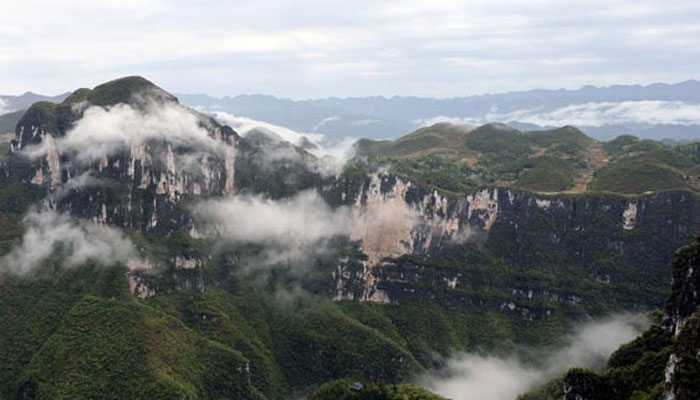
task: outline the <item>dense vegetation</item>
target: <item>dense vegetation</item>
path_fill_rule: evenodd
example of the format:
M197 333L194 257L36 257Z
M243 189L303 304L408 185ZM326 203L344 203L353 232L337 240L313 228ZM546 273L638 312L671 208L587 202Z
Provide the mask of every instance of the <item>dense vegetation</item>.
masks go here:
M298 265L259 265L265 245L195 238L181 226L165 233L143 232L137 223L122 226L139 251L157 266L149 273L129 272L124 264L102 265L97 260L68 269L60 246L36 271L24 277L0 271L0 398L37 399L101 398L106 399L287 399L310 395L309 399L439 399L424 390L402 383L437 366L454 351L482 351L506 356L523 348L554 345L578 318L603 315L622 308L659 307L668 294L658 260L665 259L694 223L695 198L686 192L636 198L651 203L650 210L632 231L623 229L621 217L629 199L605 193L530 196L530 192L512 191L511 209L502 208L499 222L475 241L449 243L435 252L390 258L386 269L378 268L383 290L392 295L390 304L330 300L337 288L333 277L341 258L361 265L368 257L351 241L335 237L326 253ZM236 161L236 191L278 199L318 186L339 187L343 194L325 196L351 201L353 190L367 182L367 170L388 164L397 174L411 177L428 193L433 188L460 194L493 183L542 192L573 191L583 173L589 173L588 152L597 144L574 128L525 133L500 125L471 128L439 123L392 142L360 142L360 157L348 165L339 180L328 185L309 166L308 152L261 136L241 140ZM76 117L71 106L83 101L105 105L134 100L133 93L146 91L160 100L173 100L144 79L131 77L74 93L61 104L37 103L22 117L23 127L39 126L62 135ZM21 241L24 214L45 199L47 188L22 182L17 176L33 176L24 157L4 159L0 176L0 257ZM610 169L635 157L652 157L674 173L697 171L697 147L670 148L625 138L609 145ZM662 337L652 335L615 356L610 365L637 373L649 363L657 363L666 343ZM105 192L111 200L144 205L140 211L149 217L156 207L156 191L115 185ZM603 167L593 180L604 192L606 183L629 189ZM145 298L136 297L129 288L138 277L156 294ZM194 269L176 268L174 258L183 255L202 261ZM261 154L272 151L294 155L269 162ZM79 206L100 206L87 191ZM613 377L580 371L596 377L603 384ZM681 205L653 209L654 201ZM539 393L555 393L556 385L548 385ZM363 382L362 390L351 390L350 383ZM668 228L668 221L679 221L679 229ZM173 217L166 206L163 220ZM629 190L646 190L647 183ZM191 204L185 195L181 208Z
M353 382L349 380L342 380L329 383L323 385L313 392L306 400L439 400L444 399L421 388L408 384L371 384L366 386L359 382Z
M672 147L655 141L641 140L629 135L623 135L609 142L600 144L575 128L567 127L545 131L522 132L501 124L489 124L477 128L442 123L421 129L394 141L380 141L362 140L357 144L358 154L368 160L370 165L389 165L393 171L426 185L450 192L464 193L480 186L492 184L519 188L539 192L570 192L605 191L626 194L634 194L673 189L700 190L700 147L695 143Z
M659 142L644 140L639 140L630 136L622 136L605 145L611 157L611 161L609 165L597 171L591 186L594 190L628 193L639 193L651 191L674 189L691 189L698 190L697 180L700 175L697 175L697 168L700 152L696 143L678 147L668 147Z
M569 371L562 377L553 380L525 395L521 396L520 400L557 400L563 398L566 386L582 398L593 398L603 400L659 400L664 398L664 392L667 388L667 375L669 359L673 353L678 365L674 366L673 385L682 388L683 393L689 396L684 398L696 398L700 393L700 361L696 358L700 347L700 309L696 309L698 300L681 295L678 291L681 286L691 287L696 283L686 281L691 279L692 270L700 264L700 235L693 243L680 249L673 260L672 268L677 278L674 283L674 291L667 304L666 317L681 303L684 308L697 311L686 317L678 334L673 334L667 320L664 320L664 326L654 325L633 341L622 346L609 358L606 368L602 372L577 368Z

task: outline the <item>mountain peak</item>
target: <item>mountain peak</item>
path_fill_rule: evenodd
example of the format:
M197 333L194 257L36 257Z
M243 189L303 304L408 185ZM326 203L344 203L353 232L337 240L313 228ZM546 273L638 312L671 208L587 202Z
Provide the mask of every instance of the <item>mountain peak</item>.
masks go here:
M122 103L138 105L142 105L148 101L167 102L178 102L177 98L156 85L150 81L140 76L129 76L113 80L97 86L91 91L87 98L92 104L103 106L107 106Z

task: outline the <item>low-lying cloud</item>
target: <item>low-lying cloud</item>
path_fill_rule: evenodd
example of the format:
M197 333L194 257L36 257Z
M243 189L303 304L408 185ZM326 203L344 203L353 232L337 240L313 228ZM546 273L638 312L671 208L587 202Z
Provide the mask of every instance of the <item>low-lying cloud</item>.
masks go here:
M644 317L636 315L625 314L580 326L575 335L568 338L567 344L553 352L541 355L539 365L530 365L515 357L505 358L467 354L460 354L448 361L445 368L420 379L419 383L446 397L456 400L515 400L518 396L574 367L599 367L621 345L628 342L638 335L649 323Z
M154 139L162 139L174 144L190 145L211 150L217 149L222 143L209 136L208 131L202 126L200 118L193 112L179 105L167 103L163 104L147 104L144 109L136 108L128 104L118 104L110 107L90 106L85 110L82 117L66 135L55 140L56 147L59 153L74 152L78 161L92 161L112 154L126 147ZM44 147L28 149L28 155L43 156L46 150Z
M88 157L94 159L108 155L127 144L143 142L153 139L163 139L176 143L200 145L209 148L215 148L218 144L200 124L200 120L195 114L180 106L167 103L163 105L149 105L144 112L127 104L120 104L107 108L93 106L86 109L83 116L65 138L59 141L59 145L72 150L81 150L77 156L83 158Z
M355 154L353 149L356 138L347 137L338 142L331 143L327 142L324 134L316 132L312 133L306 133L298 132L288 128L260 121L245 117L237 116L221 111L211 111L217 120L230 126L244 137L254 131L260 131L265 132L269 136L292 144L303 148L315 156L324 159L324 166L332 172L337 172L342 165ZM328 122L335 120L333 118L325 120Z
M11 112L13 110L9 109L9 108L7 104L4 100L0 98L0 115L3 115Z
M266 242L288 243L292 246L304 246L323 238L339 234L346 233L349 220L346 212L331 209L315 191L305 191L293 197L279 200L266 199L258 196L237 196L227 199L202 203L194 209L198 214L216 221L225 236L237 241Z
M542 126L558 126L569 125L585 127L599 127L607 125L633 124L654 125L695 125L700 124L700 104L694 104L681 101L626 101L622 102L593 102L571 105L550 111L522 110L504 114L487 114L486 119L493 121L499 120L504 122L515 121L535 124Z
M296 261L301 260L323 248L327 240L338 235L349 235L350 215L347 208L331 209L315 191L305 191L293 197L279 200L266 199L259 196L236 196L226 199L201 202L193 211L206 222L215 226L223 238L238 242L258 243L269 246L270 250L266 255L265 265L286 260Z
M413 123L420 127L424 127L429 126L440 123L448 123L456 125L466 125L471 127L475 127L486 122L480 118L474 117L475 118L469 117L464 118L460 117L436 116L436 117L421 119L414 120Z
M32 210L24 219L25 231L21 243L13 248L9 253L0 260L0 271L21 275L27 274L33 271L57 251L60 251L63 257L62 263L63 267L76 267L89 261L104 265L126 262L130 259L139 258L138 253L131 240L118 229L73 218L67 215L49 211L37 212Z
M597 128L606 126L623 125L678 125L683 126L700 125L700 104L675 101L647 100L649 101L593 102L571 105L550 110L542 109L530 109L518 110L506 113L491 112L470 117L458 117L440 116L412 121L419 126L427 126L441 122L446 122L457 124L479 125L494 122L513 122L528 123L544 127L561 126L570 125L584 128L589 127Z

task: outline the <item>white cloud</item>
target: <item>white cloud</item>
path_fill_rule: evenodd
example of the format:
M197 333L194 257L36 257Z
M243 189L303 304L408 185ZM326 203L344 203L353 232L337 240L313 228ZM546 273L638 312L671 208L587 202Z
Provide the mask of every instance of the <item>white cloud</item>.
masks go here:
M455 124L476 126L494 122L514 122L529 123L541 126L561 126L570 125L582 128L589 127L599 127L613 125L627 125L631 124L650 125L666 124L687 126L700 124L700 104L690 103L679 101L625 101L623 102L593 102L571 105L551 110L539 109L532 109L518 110L506 113L490 112L483 115L463 118L459 117L439 116L429 118L414 120L413 123L421 127L443 122Z
M6 114L12 111L12 110L8 108L7 104L4 100L0 98L0 115Z
M274 200L253 196L237 196L227 199L202 203L194 209L198 214L216 223L224 236L236 241L287 244L291 247L304 247L333 236L348 233L349 220L347 213L342 210L332 210L315 191L307 191L288 199Z
M351 222L349 211L345 208L331 209L315 191L307 191L290 198L275 200L267 199L257 196L236 196L221 200L206 201L195 206L194 211L205 223L215 226L223 238L237 242L262 244L267 246L262 262L263 266L279 262L300 261L306 260L311 255L322 251L327 241L336 235L349 235Z
M83 264L89 261L104 265L108 265L116 263L124 263L129 259L138 258L138 254L132 242L118 229L81 220L75 219L67 215L47 211L43 212L30 212L24 219L26 230L21 243L0 260L0 270L21 275L29 273L40 265L59 248L65 256L61 266L74 267Z
M586 324L579 327L576 334L568 338L566 345L551 353L542 354L538 359L538 365L531 365L515 358L501 358L493 356L482 356L470 354L460 354L448 361L445 369L421 378L420 383L442 395L457 400L515 400L517 396L573 367L599 367L621 345L630 341L650 324L644 317L625 314Z
M261 121L258 121L247 117L237 116L221 111L211 111L217 120L230 126L244 137L253 130L261 130L270 132L282 139L300 147L305 139L317 143L323 139L323 135L318 133L310 133L306 134L297 132L288 128Z
M284 96L301 97L336 95L409 94L439 97L538 87L574 87L586 84L636 83L657 80L676 81L697 77L700 5L696 1L684 0L662 3L654 0L528 1L441 0L428 3L418 1L320 0L236 2L137 1L62 2L60 7L46 0L0 3L0 87L19 93L26 90L62 92L73 87L89 86L116 76L137 73L145 74L178 92L207 92L220 95L247 92L266 92ZM38 8L52 11L36 14Z
M533 110L521 110L504 114L492 113L485 116L485 121L515 121L531 123L543 126L555 126L572 125L582 127L598 127L606 125L625 124L666 124L689 125L700 124L700 104L687 103L680 101L627 101L623 102L593 102L582 104L576 104L549 111Z
M417 125L421 127L430 126L439 123L448 123L458 125L466 125L471 127L475 127L479 125L484 123L484 121L478 118L463 118L457 117L439 116L430 118L413 120L412 122Z
M105 108L97 106L90 106L84 111L84 115L66 135L55 139L55 144L59 153L68 152L75 152L77 161L92 161L111 154L121 149L153 139L162 139L176 145L181 144L189 145L196 149L215 151L223 148L224 143L209 136L209 132L200 125L202 121L196 114L185 108L176 104L154 104L147 104L142 110L127 104L119 104ZM29 155L35 157L44 155L49 145L46 140L41 146L28 148L24 151Z
M237 116L221 111L211 111L217 120L230 126L240 134L246 136L256 129L267 133L274 137L304 148L310 153L322 160L311 167L326 175L338 173L347 160L354 156L354 144L357 140L348 136L339 142L329 143L326 139L325 135L319 132L309 133L298 132L288 128L260 121L245 117ZM279 159L286 158L299 159L299 155L295 152L283 152L271 150L268 158L275 157ZM305 142L310 142L313 146L307 147ZM327 118L324 122L330 122L333 118Z

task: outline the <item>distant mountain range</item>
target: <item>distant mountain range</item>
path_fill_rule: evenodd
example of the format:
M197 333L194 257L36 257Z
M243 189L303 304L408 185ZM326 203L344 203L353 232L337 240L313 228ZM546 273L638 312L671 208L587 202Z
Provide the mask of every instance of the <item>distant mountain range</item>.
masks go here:
M55 96L46 96L29 92L17 96L7 95L0 95L0 133L13 132L15 127L27 108L36 102L44 101L55 102L61 102L71 93L66 93Z
M182 103L204 111L217 111L285 127L299 132L323 134L332 141L347 138L394 139L420 128L439 122L479 125L494 122L506 123L520 130L535 130L569 125L579 128L591 137L602 140L610 140L622 134L629 134L644 138L672 141L686 141L700 138L700 81L690 80L674 84L656 83L648 85L616 85L608 87L586 86L576 90L535 90L442 99L414 97L361 97L294 100L259 94L230 96L219 98L201 94L178 94ZM19 96L0 96L0 132L12 131L22 114L20 111L37 101L61 102L68 95L48 96L28 92Z
M624 133L652 139L692 139L700 137L700 81L691 80L674 84L657 83L645 86L637 85L618 85L607 87L586 86L577 90L535 90L444 99L412 97L366 97L293 100L264 95L243 95L219 98L196 94L182 94L178 96L185 104L205 110L225 112L287 127L298 131L322 133L335 140L343 137L396 138L417 128L437 122L470 123L504 122L522 130L571 125L583 130L589 135L598 139L608 140Z
M70 93L70 92L54 96L49 96L28 92L27 92L21 95L0 95L0 101L4 106L2 107L6 110L16 111L27 108L36 102L42 101L59 102L63 101Z

